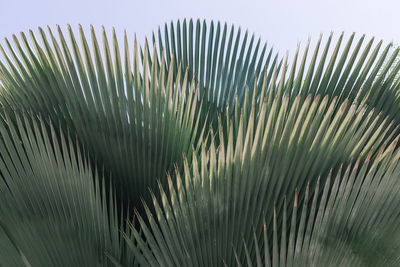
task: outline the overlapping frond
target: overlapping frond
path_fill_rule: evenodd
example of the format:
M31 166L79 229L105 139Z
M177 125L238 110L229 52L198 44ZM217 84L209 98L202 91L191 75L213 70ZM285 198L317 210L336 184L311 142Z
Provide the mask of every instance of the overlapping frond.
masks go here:
M236 100L242 106L246 86L253 88L254 84L260 92L259 84L263 81L256 78L264 77L264 73L271 76L274 68L280 69L282 62L272 48L267 50L267 44L246 31L243 35L241 28L211 21L208 25L205 21L196 20L195 22L191 19L188 23L185 18L182 23L179 21L164 25L164 29L159 28L157 34L153 34L152 38L159 48L159 54L165 54L167 67L174 57L176 62L170 66L176 72L179 64L189 69L189 75L199 82L200 92L200 98L205 99L208 109L224 109L226 105L233 106ZM156 63L160 64L158 58Z
M370 39L365 45L365 35L360 38L355 42L355 34L351 35L343 46L344 33L340 35L331 52L333 34L331 34L326 41L322 50L322 35L318 40L309 60L308 56L310 48L310 42L306 45L303 56L299 55L299 46L289 66L287 56L281 71L274 72L271 79L267 79L268 83L267 95L270 103L274 97L281 98L286 95L290 95L290 104L299 94L303 100L309 95L329 96L330 101L336 100L336 111L344 101L368 106L369 110L375 110L376 115L381 112L382 116L377 125L381 124L384 119L395 122L390 130L396 128L399 122L398 111L400 104L399 95L400 83L395 78L400 69L400 64L393 65L400 48L389 50L393 46L389 44L382 50L382 40L373 46L374 38ZM298 59L302 57L299 65Z
M112 50L104 30L102 35L103 52L99 47L94 29L91 29L92 50L90 49L82 28L80 28L80 48L70 27L69 32L71 44L69 48L62 32L58 27L58 41L49 28L49 36L39 29L43 44L39 46L32 32L31 36L37 50L37 54L30 54L31 50L27 39L22 35L22 41L26 46L25 53L20 47L18 39L14 38L15 45L18 49L20 57L25 58L28 53L31 59L20 63L14 58L19 69L11 74L2 66L1 78L6 89L2 93L2 103L11 110L29 109L36 114L50 117L55 124L60 123L63 130L69 129L77 134L79 142L89 149L90 153L111 173L118 189L136 205L140 203L140 197L145 196L148 188L156 185L156 179L165 180L167 171L173 170L173 165L182 162L182 155L187 155L201 138L203 123L199 123L199 118L197 114L201 112L201 102L197 101L196 83L188 78L188 72L180 67L176 78L172 72L167 72L164 65L160 69L150 63L147 44L145 48L146 55L140 63L137 43L135 39L132 61L126 35L124 42L124 60L122 64L118 42L114 31L112 38ZM28 94L44 95L39 102L32 101L29 105L19 99L18 94L27 92L23 99L29 102ZM175 78L182 79L182 83L175 83ZM10 54L14 55L13 48L9 45ZM14 69L14 65L10 63L10 68ZM57 121L58 117L64 120Z
M343 100L348 99L352 102L366 103L394 116L393 109L398 108L398 95L399 83L395 78L400 66L396 60L399 49L390 50L393 44L388 44L382 49L382 40L374 46L374 37L367 42L364 35L357 40L354 33L345 41L344 33L340 35L336 43L332 44L333 33L329 36L324 45L321 34L312 52L309 40L301 56L299 46L290 63L290 70L286 78L283 73L279 79L279 73L282 68L286 72L288 57L283 61L259 39L255 39L253 34L250 39L247 30L242 37L241 29L225 24L197 20L183 21L182 24L179 20L165 25L163 30L159 29L157 35L153 34L153 42L158 44L160 50L158 54L166 54L166 62L170 62L173 57L177 59L173 65L175 73L179 64L189 68L189 75L193 75L200 84L200 94L223 111L226 105L234 106L236 100L241 108L245 100L246 86L255 91L256 99L259 99L264 76L270 81L275 75L279 82L273 87L280 95L291 92L292 98L300 94L304 97L310 94L329 95L331 99L337 95L340 104Z
M400 105L399 94L400 83L395 78L400 68L400 64L393 65L400 49L391 49L392 43L382 47L383 41L374 44L374 38L366 41L364 35L357 39L353 33L346 41L344 34L340 35L336 43L332 43L333 33L324 42L321 35L313 49L308 41L302 55L299 47L292 58L287 57L283 60L273 53L272 49L268 52L264 43L254 40L254 35L249 39L247 31L242 37L239 29L218 23L194 22L194 20L165 24L164 30L159 29L157 35L153 34L153 42L158 43L160 55L164 51L168 63L168 58L177 58L174 69L179 63L188 68L190 73L199 83L199 95L203 97L203 112L207 112L209 121L216 122L221 118L227 125L232 117L238 118L242 110L248 115L251 106L256 103L256 109L260 109L262 100L265 96L270 104L275 97L282 98L286 95L290 95L290 105L298 94L302 96L301 104L308 95L328 95L330 100L336 99L336 110L345 101L369 105L369 109L381 114L377 127L385 119L396 121L391 126L390 131L397 127L399 120L397 111ZM214 132L218 131L215 123Z
M398 98L396 97L399 85L392 79L398 70L386 68L377 74L387 56L390 46L386 47L378 59L381 41L370 54L373 40L369 41L362 52L363 36L350 53L355 35L351 35L340 56L341 35L330 58L328 54L332 36L328 38L324 49L318 60L321 38L317 43L308 70L306 66L308 45L305 50L300 66L297 66L298 50L295 55L288 74L287 57L282 68L271 49L266 57L266 48L259 39L254 47L254 35L248 44L248 34L241 38L240 30L217 23L215 35L213 22L208 32L205 24L183 21L182 28L178 20L177 25L171 24L170 31L166 28L163 36L158 32L159 54L154 45L153 54L145 44L139 61L139 48L135 41L133 62L131 62L127 36L124 41L124 56L122 61L117 38L113 33L111 50L104 29L102 34L103 52L99 47L95 32L91 28L92 50L81 27L79 46L73 33L69 27L70 49L59 27L58 41L49 28L49 36L39 29L42 45L37 41L34 33L30 32L33 49L25 35L21 34L21 42L14 36L14 48L6 39L9 55L1 48L9 68L1 64L0 77L3 84L2 103L11 110L17 108L31 110L38 114L51 117L54 124L60 123L78 133L79 141L88 147L114 176L119 186L129 189L125 193L133 191L139 195L155 184L156 178L164 181L165 173L172 170L174 162L181 166L182 155L189 157L192 146L198 147L196 141L201 139L202 131L210 126L205 120L212 123L215 132L218 118L228 125L231 116L238 118L242 108L246 114L253 103L259 109L265 96L270 105L274 98L290 95L289 105L297 95L301 95L303 102L306 95L329 95L331 100L337 98L338 107L346 98L351 102L366 103L377 112L382 112L381 121L388 115L390 120L397 119ZM386 65L390 66L399 50L395 50Z
M324 185L329 172L340 173L340 166L344 161L345 167L356 154L363 162L367 157L367 152L374 156L384 142L391 139L391 135L384 141L386 127L381 127L375 132L371 132L379 118L356 104L350 105L348 101L343 102L338 112L334 114L336 100L329 101L328 97L322 98L308 96L300 107L301 96L297 96L291 106L287 105L291 97L287 96L281 101L277 98L273 101L271 109L267 109L267 102L264 102L256 121L254 105L250 112L247 129L243 131L244 116L240 117L238 136L233 138L234 124L230 124L228 141L221 140L218 147L212 135L209 150L203 145L200 156L192 155L192 162L185 161L184 172L176 171L176 177L170 178L168 190L160 185L161 201L153 197L153 205L156 213L152 214L147 207L146 219L150 222L148 226L138 213L141 228L148 243L144 243L139 234L133 229L139 248L135 253L144 255L146 264L169 266L181 265L204 266L232 265L235 261L233 246L240 261L245 257L245 249L242 240L248 241L253 239L251 225L260 232L264 219L270 227L274 218L280 224L292 209L285 208L283 195L287 197L286 201L291 202L296 194L296 201L304 202L306 183L315 184L319 176ZM284 237L278 234L279 239Z
M339 171L334 179L331 172L322 191L318 180L315 189L313 199L309 199L309 188L307 184L305 198L303 204L299 208L296 194L293 206L291 219L284 210L282 224L280 230L278 226L277 217L275 212L272 226L264 223L263 233L259 235L254 229L254 239L252 243L244 244L246 257L242 259L236 257L238 266L294 266L398 266L400 262L398 255L400 247L399 204L400 198L398 197L399 187L399 149L395 149L397 139L390 146L381 150L378 157L373 160L369 158L360 166L360 159L343 170ZM269 239L271 231L273 239ZM280 235L281 239L276 238Z
M111 261L118 266L132 264L134 257L144 266L213 266L242 264L275 266L344 265L353 266L377 263L396 264L399 245L398 212L398 152L396 145L400 120L399 79L400 63L395 63L400 48L391 50L391 43L382 49L382 41L374 45L374 38L365 43L364 36L357 40L353 33L345 43L343 33L333 45L333 34L324 43L320 37L309 59L310 41L302 54L297 50L292 59L281 59L261 41L226 24L185 21L173 23L152 36L154 47L150 50L147 40L141 48L134 39L132 59L127 35L121 51L114 31L110 43L104 29L99 43L94 28L88 39L79 27L80 45L72 30L68 27L69 45L60 28L57 35L39 29L40 43L30 31L30 40L22 33L20 39L13 37L13 44L6 40L7 51L0 47L5 59L0 65L0 102L4 109L0 146L3 201L0 206L4 221L1 235L9 238L8 243L0 243L10 253L34 266L40 262L79 265L107 264ZM111 185L115 185L116 194L136 209L137 224L118 233L120 223L130 211L126 211L127 205L116 206ZM100 166L109 174L100 183L96 169ZM51 243L29 250L32 240ZM39 183L23 188L25 177L30 177ZM82 230L78 234L68 236L73 226ZM51 124L36 121L39 116L48 118ZM64 139L70 132L76 136L76 140ZM82 155L83 148L89 150L90 158ZM72 256L67 258L62 252L69 249ZM127 243L121 243L121 233ZM89 255L85 260L82 250ZM22 243L24 237L31 241ZM28 226L28 219L35 223Z
M0 186L0 225L5 234L6 238L1 240L2 245L12 245L18 251L26 266L110 266L106 253L118 259L122 259L124 246L119 234L120 229L113 188L100 177L97 170L93 170L79 148L75 147L69 137L65 138L61 131L59 138L52 126L50 131L46 129L45 122L25 115L16 117L18 127L11 122L6 112L7 117L0 126L1 137L0 142L0 169L1 173ZM6 255L1 251L1 264L6 266L14 261L15 254Z

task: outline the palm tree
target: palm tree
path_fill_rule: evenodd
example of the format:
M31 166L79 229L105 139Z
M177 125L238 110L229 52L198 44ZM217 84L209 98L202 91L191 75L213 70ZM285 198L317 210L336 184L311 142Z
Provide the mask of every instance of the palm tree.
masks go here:
M0 266L337 266L398 266L400 262L400 149L397 143L400 132L400 81L396 78L400 68L400 63L392 66L400 50L352 35L346 39L342 33L336 44L332 44L332 34L324 41L321 36L313 49L309 42L302 54L297 50L293 58L282 58L259 39L228 24L185 21L166 25L141 46L125 34L121 47L114 30L110 40L103 28L100 42L92 26L89 39L79 26L79 44L70 26L67 39L60 28L44 30L39 28L39 40L33 32L5 40L6 48L0 47L4 59L0 63L0 94L1 112L0 137Z

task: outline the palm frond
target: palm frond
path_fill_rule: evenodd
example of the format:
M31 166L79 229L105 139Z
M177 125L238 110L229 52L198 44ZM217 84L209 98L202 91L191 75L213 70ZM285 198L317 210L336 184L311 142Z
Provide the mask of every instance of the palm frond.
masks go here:
M283 195L287 196L287 201L292 203L296 190L296 201L304 202L306 183L315 183L318 177L325 183L330 172L340 173L340 164L347 166L355 155L359 155L360 161L368 160L367 154L378 156L377 150L385 146L385 141L391 140L391 134L387 134L387 139L380 138L386 135L384 126L372 134L371 130L379 117L354 104L347 108L349 101L344 101L335 115L336 100L329 101L328 97L322 98L308 96L302 106L298 105L302 96L296 96L292 106L288 106L290 96L286 96L281 102L277 97L273 102L271 110L267 110L267 101L263 105L256 123L254 105L250 113L247 128L243 126L244 116L240 117L237 139L233 136L234 128L232 121L229 130L229 137L227 141L220 140L218 147L212 134L209 150L204 143L198 157L194 154L191 162L185 161L183 173L176 171L176 177L170 177L168 189L164 189L160 184L161 201L153 197L154 215L146 205L146 219L148 226L138 213L140 226L148 243L145 244L138 232L132 228L138 247L133 253L146 256L144 264L170 266L179 265L202 266L218 266L224 262L230 267L235 261L233 245L238 259L242 260L246 255L242 239L248 242L254 238L249 225L253 225L259 235L264 219L269 227L274 220L279 224L285 222L286 212L292 212L291 208L285 208ZM283 233L273 237L279 239L284 238Z
M179 63L184 68L188 68L190 76L199 82L200 98L205 99L210 108L224 109L226 105L233 106L237 95L239 103L243 104L246 85L251 88L262 83L261 78L265 75L272 76L272 72L275 67L279 70L282 62L272 48L267 50L267 44L246 31L243 34L241 29L218 22L211 21L207 23L203 21L190 19L188 23L185 18L182 23L178 19L177 23L164 24L164 30L158 29L157 35L153 33L152 40L159 48L159 54L165 54L167 67L174 57L175 61L171 66L176 74ZM159 66L159 60L154 59Z
M124 65L122 62L118 42L114 31L112 37L112 51L110 47L104 28L102 38L104 50L100 50L95 31L91 27L91 37L93 49L90 49L82 27L80 31L81 47L77 44L73 31L69 28L71 48L67 45L62 30L58 28L58 41L49 28L49 36L39 29L43 45L39 45L32 32L31 38L38 52L34 55L25 36L21 37L26 47L25 51L18 49L21 58L31 57L23 65L16 62L20 71L11 74L3 66L0 77L6 89L2 93L2 103L10 110L31 110L36 114L50 117L54 124L59 124L64 131L68 128L78 136L78 141L85 146L112 175L119 191L135 205L139 205L141 196L146 197L147 188L155 186L157 178L164 182L167 171L172 171L174 164L182 163L182 154L187 155L201 138L204 128L197 114L201 112L201 103L197 101L198 95L195 82L188 79L188 70L179 68L177 79L182 79L182 83L175 83L172 72L167 72L164 65L160 68L149 64L148 45L144 46L146 54L141 63L139 57L139 49L135 39L132 64L126 35L124 42ZM31 101L29 105L17 98L20 93L45 95L37 101ZM18 39L14 37L15 47L20 48ZM14 55L13 48L9 45L10 54ZM33 98L23 96L27 102ZM10 68L14 70L14 65L10 62ZM16 82L17 78L22 76L21 80Z
M369 41L360 54L364 36L359 39L351 54L354 35L350 37L339 58L339 52L343 37L341 35L330 58L327 58L332 36L328 38L323 52L317 61L321 39L317 43L313 56L307 71L306 64L309 44L306 49L299 68L297 66L298 50L295 54L289 74L286 59L281 69L277 56L273 59L272 49L266 57L266 47L259 39L254 46L254 36L247 43L248 33L241 39L240 30L217 23L214 35L214 23L210 23L209 32L205 23L183 22L182 28L178 20L176 27L171 23L170 34L166 28L163 39L160 29L158 34L159 54L154 46L153 57L146 43L143 49L139 49L135 41L132 65L127 37L124 41L124 56L122 61L117 38L113 33L111 50L104 29L102 34L103 52L99 47L95 31L91 28L92 50L81 27L79 31L81 42L79 47L73 32L69 29L71 44L69 48L60 29L58 42L49 28L49 36L39 29L42 45L36 40L34 33L30 32L32 47L23 33L20 42L25 46L25 50L14 35L15 52L10 42L6 41L11 59L2 48L8 67L0 64L0 77L3 84L2 103L11 110L16 108L27 110L50 117L54 123L77 132L79 141L90 149L114 176L118 187L126 188L125 192L137 205L139 196L149 187L154 188L156 178L165 181L165 173L172 170L175 163L182 167L182 155L191 156L191 147L199 148L197 141L202 139L203 132L209 128L209 122L217 132L218 119L229 125L230 116L235 116L236 124L242 109L249 115L248 111L254 102L258 111L265 97L270 105L274 99L290 95L289 106L297 95L301 95L303 102L306 95L329 95L331 100L336 99L338 108L346 98L351 102L365 103L383 113L377 125L389 116L388 120L397 119L398 98L394 97L400 85L390 78L385 80L377 79L377 73L387 56L390 46L377 58L382 42L378 43L370 55L373 40ZM386 65L389 66L398 52L397 48ZM391 77L390 73L387 67L383 72ZM224 128L225 139L229 131Z
M225 125L229 125L229 120L234 116L237 122L242 109L248 116L251 105L256 104L256 110L260 109L264 96L270 105L275 97L282 98L286 95L290 95L289 106L299 94L303 103L307 95L318 96L329 96L330 101L336 100L336 111L344 101L366 105L377 114L381 113L380 120L376 123L377 127L385 120L392 121L390 132L398 126L399 90L400 84L395 78L400 68L400 64L393 65L399 52L398 48L392 50L392 43L383 47L383 41L374 44L374 38L366 41L364 35L357 39L354 33L346 40L342 32L336 43L332 42L333 34L330 35L324 43L321 35L312 51L309 40L301 56L299 46L291 60L287 56L283 61L263 44L260 39L250 38L247 32L242 37L240 28L236 30L234 26L229 27L218 22L182 21L165 25L163 30L159 29L157 35L153 34L153 42L158 44L160 50L158 54L166 55L166 62L170 62L172 58L176 58L173 68L177 69L178 64L188 68L190 73L199 84L199 93L203 102L203 113L207 112L209 122L216 122L221 119ZM213 123L213 130L218 133L217 123ZM160 59L152 59L159 66ZM224 126L225 138L228 132Z
M179 64L189 69L189 73L200 83L200 95L223 110L226 105L234 106L236 96L241 108L244 101L246 85L252 90L256 85L255 94L259 100L264 74L271 80L275 67L278 75L280 69L286 67L288 57L283 62L271 49L267 50L267 45L253 35L250 37L247 30L242 37L241 29L218 22L194 21L185 19L181 24L179 20L175 23L165 24L164 29L159 28L157 35L153 33L152 39L159 47L159 54L166 54L166 62L170 64L172 57L176 59L173 66L175 73ZM379 109L389 110L393 103L381 104L387 100L388 94L397 95L399 85L393 82L400 65L395 63L399 49L390 50L393 44L389 44L381 50L383 42L379 41L374 47L374 38L370 39L366 44L364 35L355 42L354 32L344 44L344 33L339 36L337 43L332 45L333 34L329 35L324 47L321 34L312 53L308 69L306 65L310 48L310 40L306 45L303 55L299 55L299 46L293 57L289 75L281 86L281 93L291 93L292 97L302 93L303 97L310 95L329 95L332 100L337 95L339 104L345 99L362 103L368 102L374 106L379 104ZM156 63L160 64L158 57ZM390 75L388 79L382 78Z
M309 202L309 186L307 186L305 197L302 207L298 208L297 194L294 201L290 223L286 212L284 211L281 233L277 226L277 217L275 212L272 227L264 222L263 235L258 235L259 231L254 230L254 239L252 243L244 244L246 262L237 258L237 265L257 266L398 266L400 261L398 255L400 248L400 230L398 222L400 213L398 209L400 199L397 195L399 188L399 148L395 149L397 140L385 149L382 149L379 156L374 160L368 159L360 166L360 159L355 163L348 166L345 170L338 172L332 185L331 181L334 177L330 173L323 189L322 196L318 198L320 189L318 180L311 206ZM272 231L273 240L267 239ZM279 234L282 238L278 241Z
M0 63L0 103L4 107L2 131L3 191L8 192L0 209L7 219L2 234L8 234L10 242L1 246L13 245L10 256L19 253L33 265L41 254L50 263L58 262L58 252L80 243L72 250L71 264L78 263L84 249L95 243L107 252L94 249L87 263L92 259L124 265L136 259L144 265L230 266L237 263L257 264L264 261L274 265L319 264L365 264L369 253L383 253L375 257L381 263L386 256L396 263L397 241L395 198L397 153L394 144L399 133L399 93L400 81L396 80L400 64L393 66L400 48L390 51L390 44L382 49L382 41L374 45L373 38L364 45L364 35L354 43L355 35L351 35L343 47L344 34L340 35L331 53L332 34L323 45L322 37L318 40L307 67L310 42L301 56L298 48L293 58L286 57L283 61L260 41L226 24L185 21L172 24L152 37L154 45L152 52L146 41L142 48L134 41L132 61L126 34L121 51L114 31L110 42L103 28L101 43L97 41L96 32L91 27L90 40L79 27L80 44L69 26L70 46L59 27L57 36L39 29L41 44L30 31L30 42L23 33L20 39L13 37L14 45L6 40L7 51L0 47L6 61ZM97 240L63 242L61 237L52 239L53 247L29 251L21 242L23 235L30 240L50 240L51 236L41 233L63 233L70 225L38 221L31 227L26 226L24 217L38 215L60 221L69 218ZM131 253L122 252L113 192L103 193L111 183L107 176L101 182L93 169L103 166L110 173L119 198L130 201L137 210L138 227L132 225L122 233ZM67 185L49 177L72 173L93 182L75 193L94 205L80 207L74 216L74 198L57 199L58 194L47 189L59 190ZM14 180L22 184L21 170L45 178L43 187L33 186L29 190L44 190L49 202L40 195L32 199L19 186L11 187ZM60 132L43 122L37 123L38 115L47 118ZM63 138L69 131L77 137L77 141ZM90 214L100 219L86 225ZM302 206L305 213L297 218L297 207ZM122 204L120 220L128 213ZM81 156L84 147L92 157ZM377 213L379 206L392 211ZM326 186L323 193L318 191L319 184ZM359 256L351 254L352 249L360 250ZM13 205L23 212L12 213ZM29 116L23 114L25 109L31 111ZM331 241L334 232L339 239ZM72 213L66 214L66 204Z
M26 266L111 266L105 252L118 259L122 258L124 245L119 234L120 227L118 220L116 205L113 189L99 175L97 170L93 171L79 148L75 147L69 137L65 138L61 131L59 138L52 126L50 132L42 119L38 120L25 115L16 117L18 127L15 127L6 112L6 119L0 126L1 137L0 142L0 170L1 174L0 185L0 225L7 237L0 240L1 246L7 246L8 251L17 250ZM18 259L15 254L6 254L2 252L0 263L6 266L11 266L12 262Z

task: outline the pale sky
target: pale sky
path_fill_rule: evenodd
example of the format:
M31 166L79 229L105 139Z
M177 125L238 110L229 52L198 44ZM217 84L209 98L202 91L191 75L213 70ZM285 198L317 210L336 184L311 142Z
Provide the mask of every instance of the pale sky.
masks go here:
M393 41L396 45L400 43L400 1L392 0L319 0L254 1L216 0L191 1L117 0L112 1L96 0L0 0L0 43L4 44L3 37L10 37L15 33L49 25L53 27L58 24L64 26L70 24L76 29L79 22L87 30L92 23L97 30L103 25L109 30L114 26L120 35L125 28L131 36L135 32L140 40L165 22L178 19L191 18L211 19L231 23L253 32L278 50L283 54L288 49L292 55L299 40L304 44L309 36L315 41L321 32L326 36L333 30L337 35L344 30L347 35L355 31L359 37L364 33L369 37L374 36L387 42Z

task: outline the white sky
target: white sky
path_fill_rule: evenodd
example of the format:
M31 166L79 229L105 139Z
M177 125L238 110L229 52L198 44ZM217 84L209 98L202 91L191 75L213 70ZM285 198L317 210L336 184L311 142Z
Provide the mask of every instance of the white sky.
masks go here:
M355 31L359 37L365 32L368 38L374 36L387 42L392 41L396 44L400 44L400 0L386 0L316 0L256 1L214 0L192 1L116 0L112 1L94 0L0 0L0 43L4 43L3 38L22 31L48 25L53 27L57 24L64 26L69 23L76 29L79 22L87 30L92 23L99 30L102 24L109 30L113 25L120 34L126 29L129 34L137 33L138 37L141 41L146 34L150 35L152 31L165 22L185 18L201 18L219 20L234 24L255 33L277 49L283 54L288 49L292 55L299 40L303 43L311 36L313 40L317 39L320 33L327 35L333 30L337 35L344 30L348 35Z

